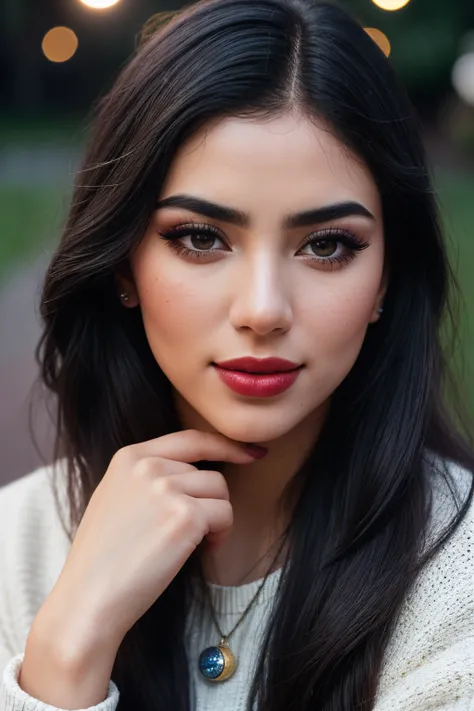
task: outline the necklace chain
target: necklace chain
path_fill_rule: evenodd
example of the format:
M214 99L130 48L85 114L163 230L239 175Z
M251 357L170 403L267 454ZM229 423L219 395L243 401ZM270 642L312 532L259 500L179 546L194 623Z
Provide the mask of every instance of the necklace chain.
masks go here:
M286 537L284 537L282 544L279 549L261 584L259 586L255 594L240 619L231 631L226 635L224 635L218 623L217 618L211 598L208 586L206 588L212 616L215 625L221 637L221 644L226 642L242 622L251 608L252 605L257 598L267 579L271 571L283 548L286 541Z

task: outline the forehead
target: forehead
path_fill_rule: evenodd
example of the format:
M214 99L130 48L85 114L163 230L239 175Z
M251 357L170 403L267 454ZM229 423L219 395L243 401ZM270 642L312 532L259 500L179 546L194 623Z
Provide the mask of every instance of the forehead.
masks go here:
M161 194L162 199L177 192L186 192L239 207L246 206L251 213L268 207L278 214L292 210L299 206L303 208L346 199L356 199L366 205L372 212L380 214L380 203L377 187L366 165L349 151L322 122L316 123L301 116L285 115L267 120L251 118L227 118L213 121L205 126L181 146L174 157Z

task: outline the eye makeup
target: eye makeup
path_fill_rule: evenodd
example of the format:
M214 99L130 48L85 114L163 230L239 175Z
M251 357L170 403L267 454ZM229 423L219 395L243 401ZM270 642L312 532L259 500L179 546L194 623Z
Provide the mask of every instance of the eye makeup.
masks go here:
M171 229L159 231L160 238L177 254L187 259L197 261L204 260L211 261L216 255L231 251L221 230L211 224L188 221L176 224ZM357 253L369 247L369 243L354 233L342 228L331 227L310 233L305 239L298 252L308 246L314 249L323 251L334 248L332 253L320 256L316 253L303 255L305 259L323 266L333 268L347 264L355 258ZM207 248L206 244L212 243L217 240L225 245L226 249ZM183 244L184 239L190 240L192 248Z

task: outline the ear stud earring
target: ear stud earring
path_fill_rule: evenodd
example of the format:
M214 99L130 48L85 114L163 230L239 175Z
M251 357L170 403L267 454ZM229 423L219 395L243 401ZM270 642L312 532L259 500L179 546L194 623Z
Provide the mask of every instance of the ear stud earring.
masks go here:
M383 307L379 307L378 309L378 313L381 314L383 311L384 310Z
M129 299L128 293L127 292L123 292L125 293L120 294L120 298L124 301L128 301Z

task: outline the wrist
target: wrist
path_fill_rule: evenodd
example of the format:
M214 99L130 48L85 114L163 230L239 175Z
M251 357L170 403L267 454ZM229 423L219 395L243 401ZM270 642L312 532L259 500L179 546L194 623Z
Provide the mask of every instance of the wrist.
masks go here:
M51 615L48 608L40 610L32 625L27 639L23 663L20 670L19 684L21 689L31 696L47 704L60 708L86 708L99 704L106 698L113 667L118 647L106 641L97 634L93 635L87 632L87 625L81 627L83 620L79 620L75 626L70 623L64 625Z
M33 641L46 648L54 663L73 673L80 673L82 668L101 661L111 669L123 636L113 631L110 624L103 622L99 614L94 610L87 608L83 605L75 604L72 596L61 596L53 590L38 613L32 625L29 636ZM67 606L63 601L67 599Z

